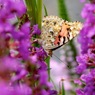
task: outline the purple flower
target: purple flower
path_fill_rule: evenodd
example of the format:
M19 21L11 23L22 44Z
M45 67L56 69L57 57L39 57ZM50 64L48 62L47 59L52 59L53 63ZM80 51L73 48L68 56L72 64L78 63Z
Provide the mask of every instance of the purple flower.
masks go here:
M14 82L22 79L29 73L24 69L23 69L18 72L17 73L15 76L12 76L11 81L12 82Z
M45 90L44 89L41 91L41 95L49 95L49 93Z
M76 69L78 73L81 73L80 80L82 84L83 86L84 84L83 88L79 89L76 91L77 95L94 95L95 93L95 3L91 2L93 3L89 3L85 4L85 5L82 11L82 14L81 14L84 19L85 19L84 26L80 34L79 41L81 45L81 51L82 51L80 56L77 57L77 61L79 65L78 65ZM94 0L90 0L92 1Z
M43 85L48 85L46 84L48 81L48 73L46 71L42 70L39 71L40 79L40 84Z
M81 90L83 89L77 89L76 91L77 95L85 95L83 91Z
M87 37L88 32L90 29L89 28L91 27L86 27L88 26L85 27L81 30L80 35L78 39L79 43L81 43L81 52L82 54L87 53L88 47L89 49L89 44L91 41L91 39Z
M91 60L94 61L95 61L95 49L89 49L88 51L88 55ZM95 64L95 63L94 62L94 64Z
M22 16L26 11L25 5L24 5L23 1L19 0L18 1L12 0L0 0L0 6L1 4L0 9L0 15L1 13L0 18L2 18L2 20L6 19L7 17L7 19L11 17L15 16L14 13L18 16Z
M76 79L75 81L74 79L74 83L81 85L82 85L82 83L80 79Z
M46 62L39 60L38 59L38 63L37 63L39 68L41 69L39 70L47 70L48 69L46 63Z
M0 83L0 94L3 95L31 95L32 93L31 87L30 89L26 84L24 84L12 86L8 84L3 81L1 82Z
M29 58L32 64L37 64L38 60L38 58L37 54L33 54L35 55L30 56L30 58Z
M10 6L8 6L8 7L10 11L10 13L16 13L18 15L16 16L21 16L26 12L26 8L24 4L23 0L17 0L16 2L11 0L9 2Z
M25 59L27 59L28 58L30 54L29 49L31 47L30 36L29 37L30 31L30 23L26 23L22 25L21 29L17 31L15 30L11 33L13 38L17 41L18 41L19 45L17 47L18 52L19 51L20 56L24 58Z
M33 28L33 29L32 35L36 35L34 34L39 35L41 34L40 28L39 30L38 25L34 25Z
M21 27L21 28L17 30L15 28L14 31L13 30L12 35L15 40L20 40L18 41L29 39L30 35L29 37L30 31L30 23L28 22L26 23L24 23Z
M88 57L87 55L81 55L77 57L77 61L79 64L76 69L77 73L79 74L83 72L87 67L87 63Z
M88 4L90 3L86 4L85 5L83 9L82 14L81 14L83 18L84 18L88 19L86 20L91 19L95 16L93 14L95 7L95 5L93 4ZM92 18L90 18L91 16ZM88 13L89 13L89 14L88 15ZM90 21L91 21L92 20L90 20Z
M38 47L40 48L35 48L37 52L37 54L40 60L44 60L45 57L46 59L47 55L47 54L42 47Z
M51 84L48 80L48 69L45 59L47 56L47 54L42 47L37 47L33 45L34 41L33 42L34 35L40 35L41 33L40 28L39 30L38 25L34 25L33 27L30 26L30 22L26 22L26 17L24 20L24 15L26 12L26 7L23 1L24 0L0 0L0 39L1 37L0 44L0 95L41 95L56 95L56 91L51 90ZM20 20L12 22L15 17L17 16ZM38 42L37 44L39 44ZM28 20L28 17L27 18Z
M25 42L23 39L21 42L20 40L20 44L18 49L20 53L21 57L24 57L22 58L27 59L28 58L30 54L29 50L30 44L29 40L25 40Z
M49 93L49 95L58 95L57 91L55 90L50 90Z
M86 74L84 74L81 76L81 80L87 85L83 88L83 92L87 95L91 95L89 94L94 95L93 93L95 93L94 89L95 91L95 68L94 70L90 70L92 71ZM94 73L94 74L93 75L93 73ZM89 90L89 88L90 88L90 89Z
M25 84L23 84L19 85L14 86L14 88L13 88L15 93L17 94L15 95L32 95L32 89ZM14 95L14 94L13 93L13 95Z
M14 71L18 71L22 69L20 68L24 68L22 64L21 66L21 63L17 60L14 58L8 57L10 56L5 56L5 57L0 59L1 64L0 65L0 71L9 70Z
M12 88L6 83L3 81L1 82L0 83L0 94L3 95L13 95L13 91L14 92Z

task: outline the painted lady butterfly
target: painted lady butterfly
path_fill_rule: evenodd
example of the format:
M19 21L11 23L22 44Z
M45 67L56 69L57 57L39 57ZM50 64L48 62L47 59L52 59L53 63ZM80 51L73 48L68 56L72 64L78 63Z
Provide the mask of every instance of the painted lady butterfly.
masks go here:
M82 28L82 23L77 21L75 22L70 22L63 20L63 19L56 16L47 16L43 18L42 25L42 31L41 35L42 45L43 47L49 55L51 55L50 52L62 46L70 40L74 38L78 33L79 35L79 33Z

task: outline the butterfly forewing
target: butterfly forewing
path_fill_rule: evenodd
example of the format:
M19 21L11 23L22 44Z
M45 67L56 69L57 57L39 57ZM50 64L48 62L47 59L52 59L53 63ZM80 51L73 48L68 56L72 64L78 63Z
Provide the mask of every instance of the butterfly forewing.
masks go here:
M42 25L42 31L41 35L42 45L45 50L52 50L60 47L76 36L78 33L79 35L79 33L82 28L82 23L77 21L75 22L71 22L65 21L62 19L56 16L47 16L43 18Z

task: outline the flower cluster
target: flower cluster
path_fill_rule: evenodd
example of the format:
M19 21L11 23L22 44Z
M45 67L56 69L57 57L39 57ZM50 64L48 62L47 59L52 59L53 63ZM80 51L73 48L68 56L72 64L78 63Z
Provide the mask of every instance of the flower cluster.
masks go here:
M39 35L41 32L38 27L38 25L34 25L31 30L29 19L25 16L26 14L26 8L24 2L21 0L16 0L18 1L12 0L0 0L0 95L41 95L55 95L57 94L56 91L50 89L52 88L49 88L53 86L51 84L48 80L48 74L47 69L48 69L46 64L45 61L44 61L47 56L46 52L44 50L41 46L38 47L34 44L38 44L37 41L33 41L32 37L35 35ZM21 22L21 21L25 15L24 23ZM19 19L17 20L15 22L15 19Z
M79 85L83 86L82 88L77 90L77 95L94 95L95 93L95 89L94 91L95 87L95 3L91 2L92 3L86 3L83 9L81 14L84 19L85 19L84 26L80 34L80 35L79 39L78 39L81 45L81 55L77 57L77 61L79 65L78 64L76 71L77 69L77 73L82 74L79 80L75 81L78 83L79 83Z

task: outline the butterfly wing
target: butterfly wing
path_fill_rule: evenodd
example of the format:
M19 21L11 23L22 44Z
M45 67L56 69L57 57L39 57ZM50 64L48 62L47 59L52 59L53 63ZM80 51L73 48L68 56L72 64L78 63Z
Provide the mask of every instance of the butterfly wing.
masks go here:
M82 23L77 21L75 22L71 22L65 21L62 19L56 16L47 16L43 18L42 25L42 34L41 32L42 45L45 50L54 50L62 46L70 40L74 38L78 33L79 35L79 32L82 28Z
M59 32L60 30L61 32L62 24L62 23L65 21L60 18L56 16L47 16L43 18L42 25L42 29L41 38L43 43L42 44L43 48L46 49L52 49L57 47L60 45L55 45L54 43L55 39L57 36Z

